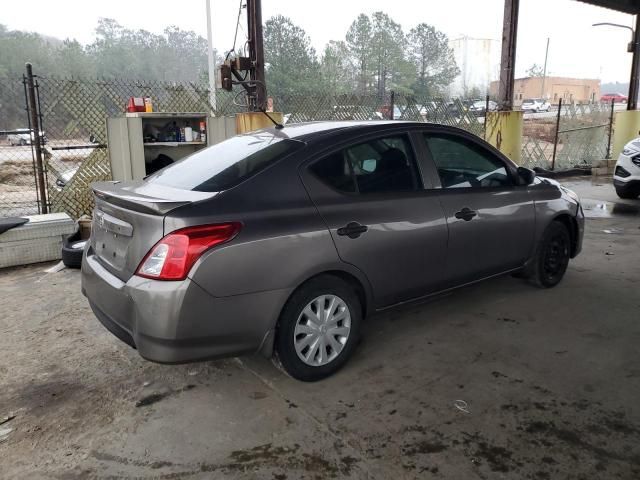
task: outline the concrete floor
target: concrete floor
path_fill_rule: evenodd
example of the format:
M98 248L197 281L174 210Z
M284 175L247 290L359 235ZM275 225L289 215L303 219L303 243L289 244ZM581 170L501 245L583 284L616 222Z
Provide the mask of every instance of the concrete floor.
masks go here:
M181 366L162 366L146 362L100 327L80 293L78 271L44 274L42 265L0 272L0 417L16 416L0 426L0 478L184 478L301 479L349 478L556 479L640 479L640 329L640 201L618 202L607 179L600 183L581 180L565 181L584 196L589 217L583 253L571 264L565 279L556 289L540 290L512 277L500 278L462 290L428 304L406 308L368 319L362 344L344 370L323 382L306 384L291 380L260 356Z

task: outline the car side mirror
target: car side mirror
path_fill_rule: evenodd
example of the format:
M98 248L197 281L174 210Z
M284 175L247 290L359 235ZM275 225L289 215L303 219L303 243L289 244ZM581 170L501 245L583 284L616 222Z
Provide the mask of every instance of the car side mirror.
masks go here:
M522 180L524 185L529 185L533 183L536 176L536 172L528 168L522 167L518 167L517 171L518 175Z

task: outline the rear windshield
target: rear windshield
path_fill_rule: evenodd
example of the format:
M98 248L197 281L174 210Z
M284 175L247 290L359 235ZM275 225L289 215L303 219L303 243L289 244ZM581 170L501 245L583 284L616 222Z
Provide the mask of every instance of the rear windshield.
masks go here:
M294 140L281 138L268 132L257 132L257 133L237 136L197 152L171 165L148 177L146 182L180 189L207 192L215 192L229 189L285 156L303 147L304 143Z

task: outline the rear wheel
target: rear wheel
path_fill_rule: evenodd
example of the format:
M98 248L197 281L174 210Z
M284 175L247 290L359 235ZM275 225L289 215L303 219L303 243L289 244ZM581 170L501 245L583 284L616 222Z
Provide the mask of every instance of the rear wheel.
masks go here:
M532 273L529 278L536 285L542 288L548 288L553 287L561 281L567 269L570 257L571 245L571 240L569 232L566 226L562 223L558 221L554 221L547 228L538 247L537 253L532 266Z
M308 281L294 293L285 306L279 319L276 340L276 351L279 359L286 372L296 379L304 381L316 381L331 375L344 365L355 348L358 340L362 313L362 309L357 295L353 288L341 279L331 275L324 275Z

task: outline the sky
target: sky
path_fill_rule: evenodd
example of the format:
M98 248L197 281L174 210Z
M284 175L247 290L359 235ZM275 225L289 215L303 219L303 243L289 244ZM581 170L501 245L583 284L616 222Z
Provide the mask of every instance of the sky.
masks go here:
M547 37L550 38L548 75L599 78L603 81L628 81L632 55L625 50L632 34L626 29L606 27L591 27L594 22L611 22L632 26L633 16L571 0L521 0L516 69L516 77L522 76L533 63L543 64ZM329 40L342 40L357 14L383 10L407 31L418 23L425 22L448 34L450 38L467 37L501 39L504 0L328 0L263 0L263 21L274 15L283 14L307 32L314 47L320 53ZM206 38L205 0L45 0L29 0L29 15L14 2L3 6L0 21L10 29L25 30L60 38L74 38L84 44L92 42L98 17L112 18L131 30L140 28L158 33L169 25L195 31ZM239 0L212 0L213 46L221 52L232 48Z

